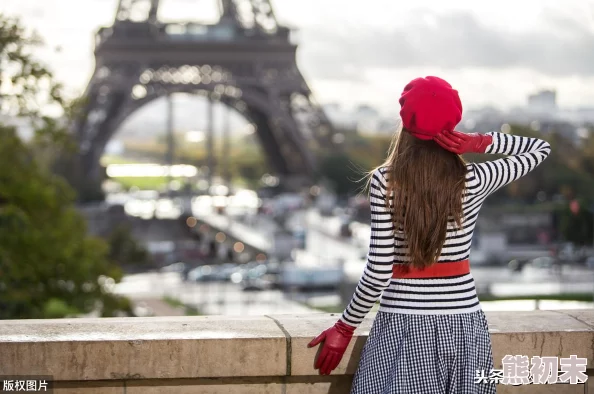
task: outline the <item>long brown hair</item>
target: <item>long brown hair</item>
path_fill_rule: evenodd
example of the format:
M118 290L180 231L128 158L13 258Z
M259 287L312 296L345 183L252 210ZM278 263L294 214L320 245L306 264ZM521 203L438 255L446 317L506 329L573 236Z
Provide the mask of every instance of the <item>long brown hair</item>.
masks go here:
M462 200L464 190L466 173L466 164L461 156L447 151L431 140L422 140L413 136L404 129L394 135L387 158L382 167L387 169L386 178L387 182L386 205L391 213L397 233L404 235L410 258L410 264L416 268L428 267L437 261L446 239L448 221L452 218L460 229L463 217Z

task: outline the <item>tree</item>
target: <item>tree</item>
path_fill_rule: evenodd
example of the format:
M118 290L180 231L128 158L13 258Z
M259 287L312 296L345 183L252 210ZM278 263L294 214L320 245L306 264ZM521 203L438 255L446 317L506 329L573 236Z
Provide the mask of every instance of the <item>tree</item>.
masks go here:
M0 113L9 118L27 119L35 132L33 140L28 143L21 141L14 127L0 124L0 318L55 318L70 315L94 312L103 316L132 315L130 302L111 293L112 286L121 279L122 271L108 259L108 245L102 240L87 235L85 221L74 205L74 192L65 180L52 173L50 164L61 151L69 146L68 133L58 120L46 116L43 112L47 106L58 106L67 115L59 90L49 71L34 59L32 52L38 40L26 33L17 20L0 15Z
M581 198L594 201L594 174L591 170L591 166L594 166L594 155L588 153L591 142L587 140L583 146L576 146L566 138L553 131L546 135L521 126L513 125L510 134L545 139L550 143L552 148L550 156L538 167L524 177L518 182L514 182L498 191L488 199L490 205L505 202L511 202L523 204L532 204L536 202L538 194L542 191L549 202L555 195L564 199ZM467 156L468 161L479 161L492 160L498 157L497 155L475 155Z
M569 203L557 208L557 212L559 223L559 231L564 241L568 241L580 246L591 246L593 241L594 233L594 215L591 210L586 201L582 200L573 200Z
M359 164L354 162L348 154L340 153L326 155L321 161L320 166L320 176L329 182L335 193L340 196L346 196L358 193L364 185L363 179L365 175Z
M109 259L120 267L130 267L151 268L155 264L148 251L141 245L137 241L132 234L130 226L126 225L118 225L111 233L108 238L109 250Z
M86 236L86 223L73 204L73 192L65 181L40 168L30 150L18 137L14 128L0 126L0 242L0 318L30 318L61 317L59 311L67 314L100 311L101 315L110 316L119 312L131 314L129 303L109 293L109 285L121 279L122 272L108 260L108 246L103 240Z
M2 74L0 81L0 101L2 111L10 115L26 115L36 118L43 114L43 110L52 107L59 110L64 103L61 92L61 85L54 81L50 71L42 64L36 60L33 54L33 49L41 45L41 39L34 34L28 34L17 18L12 18L0 13L0 70Z

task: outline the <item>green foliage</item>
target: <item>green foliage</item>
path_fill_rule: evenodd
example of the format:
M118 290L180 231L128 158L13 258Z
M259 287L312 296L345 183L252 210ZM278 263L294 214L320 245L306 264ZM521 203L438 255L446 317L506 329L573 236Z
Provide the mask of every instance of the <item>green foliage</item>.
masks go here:
M177 299L169 296L164 296L162 300L170 306L174 308L178 308L183 307L186 305L184 303Z
M13 115L26 115L38 117L43 107L50 105L62 106L64 102L61 93L61 85L54 81L50 72L45 66L36 60L32 53L34 48L39 47L42 43L41 39L36 35L28 33L17 18L12 18L0 13L0 69L2 73L0 80L0 100L3 112Z
M559 222L559 231L563 238L563 241L571 242L577 245L584 246L591 246L594 238L594 214L585 200L578 200L580 207L579 211L575 213L570 210L569 204L564 204L557 209L557 213Z
M65 181L40 167L29 149L17 136L14 128L0 127L0 230L0 318L39 318L64 316L76 313L87 313L99 310L104 315L113 315L119 313L131 313L130 309L118 309L121 304L118 298L109 293L109 289L98 282L100 277L110 277L114 282L121 279L122 272L108 260L108 247L104 241L86 235L86 224L72 203L74 194Z
M198 308L190 306L186 306L185 309L185 315L188 316L202 316L202 314Z
M261 151L261 148L248 137L240 137L231 141L231 150L228 160L230 174L233 180L247 187L255 188L261 186L260 182L263 175L270 171L266 158ZM207 166L207 153L203 144L194 144L186 143L177 145L175 155L175 162L200 166ZM156 162L162 162L165 156L166 146L156 141L140 143L129 143L125 144L126 153L148 160ZM135 178L112 178L125 187L136 186L142 189L155 189L162 185L166 180L165 178ZM215 163L215 175L222 176L223 165L220 158L221 148L215 145L216 152ZM121 158L110 157L104 162L123 162Z
M320 177L330 184L337 194L343 196L348 196L360 193L365 190L367 176L371 170L382 164L386 157L391 141L392 136L364 136L346 131L349 136L343 147L342 151L323 155L319 163L319 173Z
M135 187L141 190L159 190L167 186L169 178L167 177L113 177L112 180L120 184L123 188L128 189ZM184 178L174 178L174 180L178 180L183 182Z
M586 149L588 142L583 147L575 146L567 139L554 132L545 136L524 127L513 126L512 134L545 139L551 144L551 153L545 162L521 180L503 189L507 197L530 203L534 202L538 192L543 191L550 198L555 195L560 195L567 199L580 198L594 200L594 172L588 170L587 166L594 163L594 154Z
M108 238L109 250L109 260L121 267L132 266L137 266L152 267L154 262L146 249L141 245L137 241L133 236L130 228L124 225L120 225L113 230Z
M15 128L0 124L0 319L39 318L53 318L97 312L102 316L132 315L130 302L112 294L110 289L121 279L122 271L109 261L108 246L103 240L87 236L85 220L74 207L75 194L65 180L51 173L56 158L74 149L66 129L57 120L44 116L43 110L53 105L67 115L70 109L64 108L59 85L53 81L51 74L43 65L35 60L32 53L40 40L26 32L17 20L0 14L0 101L2 114L28 120L35 133L33 140L27 145L18 137Z
M79 190L79 200L84 201L103 200L103 194L78 172L76 146L73 137L66 128L68 120L74 119L84 100L80 98L67 103L62 94L62 85L56 82L48 68L34 57L35 49L43 45L41 38L25 29L17 18L13 18L0 13L0 113L28 120L36 134L30 146L40 164L61 175ZM62 116L61 120L50 117L50 113L54 116Z
M546 139L551 145L551 154L541 165L519 181L506 186L492 196L489 201L491 205L506 201L513 201L517 205L523 206L522 211L526 211L534 206L539 192L544 192L546 198L549 202L555 196L560 199L558 203L538 204L556 215L558 222L558 232L560 236L560 240L572 242L578 245L592 245L594 234L594 214L589 209L594 201L594 137L592 132L581 145L577 146L554 131L546 136L525 127L513 126L511 134ZM581 208L577 214L572 213L569 208L569 201L574 199L578 200ZM474 161L490 159L487 155L475 156L470 158Z
M72 317L76 317L78 310L68 305L64 300L57 298L51 298L45 303L43 312L43 316L47 318L55 318Z
M177 299L169 296L165 296L162 300L166 303L173 308L183 308L184 310L184 314L187 316L201 316L202 314L199 310L198 308L192 306L186 305L184 303Z
M251 154L234 153L231 158L230 169L232 176L243 179L247 186L256 187L260 186L260 181L262 177L268 170L268 166L266 161L262 154L257 154L257 151L256 154L250 155Z
M320 162L320 176L324 178L331 186L337 194L342 196L355 194L359 192L364 185L361 179L364 178L364 172L361 168L361 165L355 162L347 154L341 153L328 155Z

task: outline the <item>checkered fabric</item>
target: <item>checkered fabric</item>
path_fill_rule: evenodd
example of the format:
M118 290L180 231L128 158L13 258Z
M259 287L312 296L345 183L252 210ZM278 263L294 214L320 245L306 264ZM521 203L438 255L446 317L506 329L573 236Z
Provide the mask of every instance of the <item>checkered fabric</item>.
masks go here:
M354 379L351 394L496 394L496 385L489 383L475 383L476 370L484 370L488 375L493 367L492 348L486 318L482 310L473 313L442 315L419 315L378 312L363 351L359 366Z

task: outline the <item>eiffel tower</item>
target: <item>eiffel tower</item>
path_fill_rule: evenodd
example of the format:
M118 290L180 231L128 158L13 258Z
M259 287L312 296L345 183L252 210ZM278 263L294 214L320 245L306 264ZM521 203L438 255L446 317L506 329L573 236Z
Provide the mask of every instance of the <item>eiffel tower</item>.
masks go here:
M99 160L108 142L120 125L136 110L155 99L180 92L202 95L212 101L218 101L239 112L253 125L269 164L281 181L288 185L308 185L316 171L316 150L338 148L340 141L323 111L316 102L296 63L296 45L290 41L290 28L279 25L269 0L219 0L220 17L217 23L208 25L194 22L162 23L158 19L159 0L119 0L113 26L98 29L95 39L95 70L85 92L84 106L72 128L78 139L82 175L87 182L100 183L101 174Z

